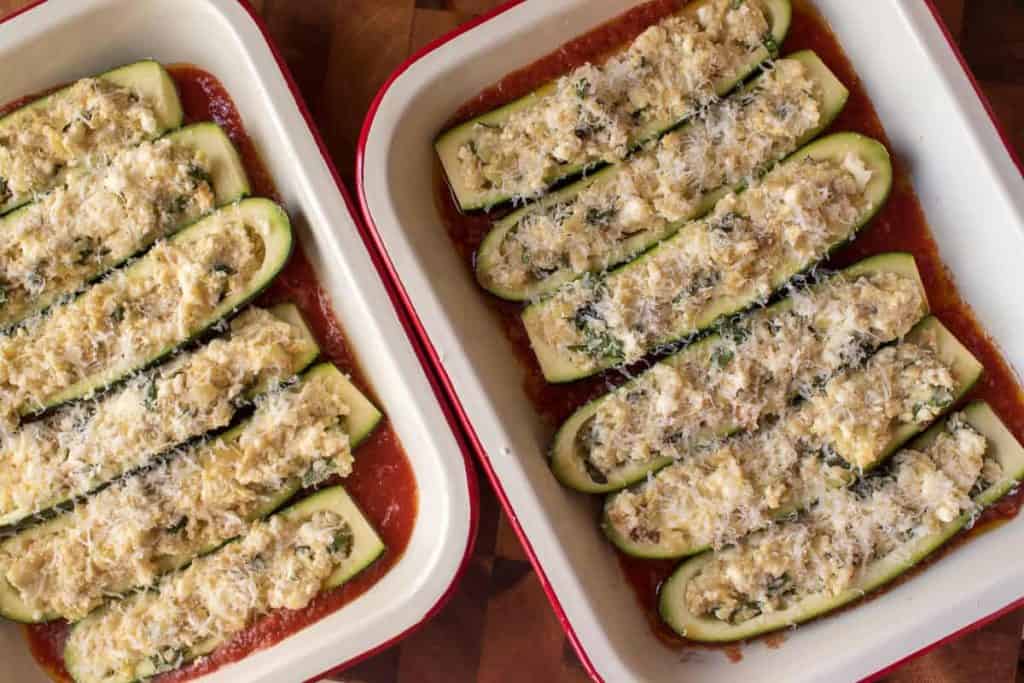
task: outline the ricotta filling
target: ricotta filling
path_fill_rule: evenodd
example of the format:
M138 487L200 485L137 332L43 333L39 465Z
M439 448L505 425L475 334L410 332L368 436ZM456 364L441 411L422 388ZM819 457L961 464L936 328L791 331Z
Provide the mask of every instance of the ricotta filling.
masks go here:
M136 91L102 79L88 78L77 81L66 89L54 94L45 106L22 109L4 126L0 127L0 205L15 197L26 196L45 191L57 183L63 172L100 165L117 150L137 144L156 135L160 129L152 104Z
M502 124L475 123L471 138L457 150L462 183L473 191L497 190L514 197L537 195L565 169L621 160L655 128L666 128L716 100L716 84L734 80L745 72L753 56L770 37L770 27L760 0L709 0L693 15L672 15L644 31L628 47L601 64L584 64L556 81L552 91L530 106L513 114Z
M757 616L783 611L814 594L835 597L854 587L872 563L882 560L909 564L917 558L904 555L903 544L937 533L960 516L980 511L971 496L1004 476L998 461L987 455L987 440L959 414L950 419L936 441L922 450L906 449L896 455L891 466L882 474L868 477L849 489L836 490L823 497L813 509L795 520L782 522L717 554L689 583L685 592L685 606L694 614L739 625Z
M837 487L852 484L858 470L878 463L887 453L895 436L910 425L922 430L953 402L956 384L948 366L939 359L931 347L908 342L881 350L862 368L843 373L799 407L790 410L772 427L733 439L661 470L639 486L616 495L606 508L609 521L621 534L637 543L663 544L695 551L708 547L719 549L758 529L768 526L783 514L801 509Z
M25 209L4 220L0 234L0 322L17 320L36 309L38 299L51 300L74 292L99 273L103 273L159 239L206 214L214 207L215 199L207 170L208 163L200 152L165 140L144 143L121 152L100 172L75 176L66 184Z
M234 211L216 213L218 225L193 239L161 242L145 255L146 274L133 273L133 269L119 270L72 301L28 322L0 341L0 410L9 427L19 411L45 407L48 398L67 388L102 372L138 363L188 339L225 299L239 295L251 287L254 274L262 267L266 248L259 231Z
M501 264L487 274L504 287L522 286L545 279L553 272L565 269L578 273L604 269L616 263L623 241L645 235L665 235L674 225L699 215L710 191L752 183L771 163L795 150L802 137L821 122L820 94L800 61L782 60L754 82L754 86L702 111L699 117L681 131L668 134L621 165L609 182L599 180L567 200L529 211L508 234L501 246Z
M260 616L274 609L302 609L320 592L333 572L345 562L352 549L352 532L349 523L333 511L319 511L307 520L291 520L279 515L253 526L243 538L206 557L200 558L183 571L165 577L154 591L139 593L109 606L104 612L72 629L67 646L82 656L76 662L76 673L91 681L128 680L178 668L195 655L240 633Z
M780 414L795 396L809 396L824 382L845 367L858 365L869 352L908 333L920 316L924 303L916 279L891 272L877 272L851 277L840 274L819 285L792 291L788 308L761 310L730 325L716 342L685 350L672 359L656 365L627 387L608 396L579 431L576 445L594 475L606 479L618 470L668 456L676 458L734 430L752 430L768 416Z
M779 284L779 272L818 261L849 234L871 204L865 193L872 174L860 157L851 152L842 161L806 159L780 166L747 191L723 197L709 216L691 224L670 240L621 269L602 275L588 275L567 285L542 304L532 324L534 334L558 352L583 365L634 362L662 344L705 326L721 302L752 295L764 301Z
M348 476L353 460L344 421L350 410L323 376L313 375L301 383L262 398L255 413L236 436L213 440L140 475L125 479L102 491L47 525L15 536L0 545L0 563L4 577L31 611L40 615L57 615L73 621L82 618L110 596L152 584L158 577L192 557L246 531L251 520L268 512L265 507L288 489L314 485L333 475Z
M0 516L18 512L21 518L48 508L61 501L90 492L99 485L141 465L178 444L229 424L241 402L255 389L272 388L293 376L310 344L299 329L261 309L251 308L232 321L228 336L216 339L196 351L182 356L161 367L158 371L133 378L123 389L93 403L75 405L39 421L30 422L12 435L4 446L0 470Z

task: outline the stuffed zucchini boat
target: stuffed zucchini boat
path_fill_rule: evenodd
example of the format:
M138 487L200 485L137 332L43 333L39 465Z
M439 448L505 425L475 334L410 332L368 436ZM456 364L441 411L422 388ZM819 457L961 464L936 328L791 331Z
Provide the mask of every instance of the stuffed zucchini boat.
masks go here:
M12 525L56 507L69 505L72 499L95 491L98 487L151 462L170 449L229 425L239 410L307 368L319 355L319 347L295 305L284 303L268 310L251 307L233 320L227 334L152 371L133 378L125 386L92 404L74 404L41 420L26 424L8 438L0 450L5 465L0 470L0 525Z
M735 546L687 560L661 587L658 606L663 620L679 634L694 641L733 642L812 620L859 599L910 570L974 520L983 509L999 500L1024 477L1024 449L986 403L975 403L928 432L899 454L882 470L866 478L851 489L834 490L807 513L742 540Z
M633 261L603 275L589 275L566 285L550 297L527 307L521 316L545 379L553 383L574 381L617 366L640 360L648 353L696 335L731 315L767 299L796 275L808 269L854 235L883 207L892 185L892 168L889 155L883 144L855 133L829 135L803 148L742 193L726 195L709 216L686 225L679 232Z
M463 211L490 208L510 200L538 196L554 184L600 164L619 161L645 142L654 140L736 86L779 49L792 20L790 0L696 0L645 31L628 46L599 64L587 64L522 98L459 125L441 134L434 145L457 203Z
M844 108L849 92L813 52L803 51L774 62L773 67L720 102L710 106L678 129L617 165L613 165L557 191L497 222L481 245L476 257L476 279L484 288L501 298L520 301L535 299L588 272L599 272L629 259L676 232L685 223L707 213L726 192L739 189L820 134Z
M686 460L668 466L635 487L609 496L604 507L603 530L610 541L628 555L664 559L693 555L713 547L720 548L810 505L834 488L853 484L858 474L872 470L949 409L972 388L982 374L982 366L935 317L926 319L899 344L881 349L862 367L845 372L803 403L781 415L777 424L757 432L732 439Z
M649 473L735 432L756 428L767 416L780 413L792 400L809 393L847 366L855 365L867 354L909 332L928 312L927 298L912 254L890 253L867 258L816 284L794 289L788 297L753 314L728 322L718 334L711 335L671 356L619 388L579 408L557 431L550 450L550 467L560 483L586 493L610 493L647 478Z
M182 128L160 139L120 151L100 170L68 179L67 183L39 200L0 217L0 330L42 311L119 266L157 241L195 221L215 208L236 201L249 193L249 183L236 149L220 127L210 122Z
M250 523L271 513L302 488L315 485L335 475L349 476L353 464L352 449L366 438L381 420L381 414L332 364L321 364L308 371L298 382L261 398L252 417L221 435L136 476L118 482L81 502L71 511L0 542L0 614L13 620L34 622L62 618L72 621L81 619L111 596L151 585L158 576L181 567L244 532Z
M274 202L264 199L247 199L221 209L153 247L145 255L67 303L0 338L0 397L8 424L13 416L41 413L73 400L86 398L158 362L196 338L257 295L274 279L289 257L292 246L292 230L286 213Z
M73 626L63 652L66 669L77 683L127 683L176 669L222 645L266 613L276 609L301 609L319 593L341 586L375 562L387 550L382 540L345 490L338 485L319 492L251 528L246 535L163 580L150 591L138 593L107 606Z
M165 132L182 126L183 113L174 80L158 62L147 60L127 65L91 78L85 78L25 105L0 118L0 213L4 213L32 200L34 196L51 190L71 175L104 163L107 157L117 150L159 137Z

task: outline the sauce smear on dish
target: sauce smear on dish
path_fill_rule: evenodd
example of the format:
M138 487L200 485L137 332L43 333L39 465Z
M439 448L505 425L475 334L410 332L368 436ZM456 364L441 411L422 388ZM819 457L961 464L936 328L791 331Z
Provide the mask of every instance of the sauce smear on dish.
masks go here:
M896 175L892 194L882 212L856 239L823 265L836 270L875 253L895 251L912 252L925 283L932 311L985 366L984 376L962 403L977 399L987 401L1020 441L1024 442L1024 395L1016 375L962 298L942 260L912 185L909 170L889 144L883 126L864 87L827 22L807 0L794 0L793 23L782 49L782 55L812 48L850 90L850 99L842 115L831 125L830 132L853 131L884 141L894 153ZM569 43L566 47L510 75L463 106L449 124L460 122L509 102L588 61L599 61L605 54L636 36L644 29L687 3L682 0L654 0ZM503 327L525 369L524 389L538 412L555 427L582 405L619 385L646 367L644 363L566 385L547 384L533 353L519 315L523 307L493 298L481 290ZM669 647L691 647L698 644L682 639L662 623L657 612L657 589L678 565L678 561L656 561L634 558L617 551L623 572L634 590L655 635ZM450 237L469 267L473 269L473 256L494 221L508 210L464 215L459 211L437 162L435 166L436 202ZM973 528L923 563L928 565L975 535L1017 515L1024 495L1016 490L985 511ZM876 597L920 571L920 566L871 596ZM730 648L730 660L737 653Z
M322 486L341 483L359 505L387 546L385 554L361 574L334 590L321 593L302 610L278 610L267 615L223 647L185 667L153 679L165 683L183 683L241 659L255 651L270 646L334 612L370 589L402 556L412 534L417 514L418 496L413 470L390 423L386 420L354 451L355 461L352 474L343 480L334 477ZM361 370L342 329L335 318L328 295L320 286L314 271L298 243L287 266L255 304L263 307L287 301L297 304L321 345L321 359L330 361L346 372L361 391L380 405ZM241 154L255 196L278 198L275 186L245 128L231 98L216 77L190 64L167 67L177 84L185 115L185 124L214 120L227 132ZM62 652L69 626L64 622L25 626L31 650L38 663L56 680L71 681L63 665ZM0 112L16 108L20 102L33 100L37 95L1 108Z

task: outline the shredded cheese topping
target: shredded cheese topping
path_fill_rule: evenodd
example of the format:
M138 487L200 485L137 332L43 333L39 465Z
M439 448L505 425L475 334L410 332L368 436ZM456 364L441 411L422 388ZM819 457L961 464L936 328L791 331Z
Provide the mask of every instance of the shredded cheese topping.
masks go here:
M66 89L54 94L46 105L19 110L11 125L0 127L0 205L14 197L27 196L50 189L65 171L101 165L116 150L136 144L157 134L159 126L152 105L138 92L102 79L88 78L77 81Z
M872 174L860 157L851 152L842 161L808 158L780 166L747 191L724 197L709 216L682 229L676 236L622 269L605 275L587 276L566 286L541 304L531 323L533 335L581 365L637 361L656 347L705 326L724 301L751 296L765 300L779 284L780 274L821 259L836 243L848 237L871 203L865 193Z
M232 322L228 337L217 338L197 351L181 356L154 373L137 376L125 388L92 404L78 404L46 418L22 426L3 447L3 464L0 468L0 516L14 514L21 519L62 501L90 492L99 485L141 465L173 446L230 423L238 406L251 392L271 388L292 376L312 346L299 329L258 308L248 309Z
M818 594L834 597L854 586L870 565L879 560L910 562L916 558L904 555L903 544L933 534L963 514L973 514L979 509L971 496L1004 476L998 462L987 454L987 441L959 414L950 419L938 438L923 450L906 449L898 453L885 473L864 479L851 489L836 490L823 497L813 509L794 521L783 522L719 552L686 586L685 606L695 614L738 624L760 615L785 610L807 596Z
M803 136L820 124L820 95L801 61L781 60L750 87L705 110L684 130L668 134L618 167L607 182L600 178L572 198L526 212L500 245L502 260L486 274L503 287L522 286L546 279L552 272L565 269L578 273L605 269L621 258L623 240L668 234L672 226L701 214L710 192L753 182L772 162L795 150Z
M620 161L645 137L668 127L716 99L716 86L734 81L742 75L770 33L767 18L759 0L709 0L693 15L673 15L645 30L629 47L600 64L584 64L558 80L550 93L512 115L503 125L475 123L471 139L457 150L463 182L472 190L498 189L509 196L536 196L565 168L577 168L604 161Z
M121 151L101 172L79 175L38 202L4 220L0 234L0 322L17 320L38 309L37 300L49 301L72 293L98 274L104 272L149 245L213 209L215 200L203 154L165 139Z
M118 271L71 302L29 322L7 337L0 338L0 405L9 426L19 410L42 408L51 396L96 374L133 365L185 340L214 312L221 302L244 291L264 262L265 245L258 229L240 213L227 209L206 220L216 222L214 229L206 229L197 237L160 243L147 253L144 275L129 269Z
M885 456L893 439L910 425L922 429L953 401L956 384L949 367L936 354L928 340L920 344L907 342L881 350L861 369L846 371L798 408L791 409L771 428L725 441L716 447L663 469L639 486L616 495L606 508L609 522L627 538L644 543L671 543L671 547L698 550L711 546L721 548L758 529L766 527L784 513L803 508L833 488L853 483L855 470L876 464Z
M7 581L31 610L38 614L56 614L73 621L81 618L111 595L151 584L161 573L172 570L194 555L245 532L249 521L267 512L266 507L288 491L317 483L334 474L348 476L353 462L344 422L350 410L325 376L314 374L296 386L263 397L255 414L235 436L214 440L139 476L127 478L88 499L72 511L33 532L22 533L0 544L0 563Z
M867 353L906 334L917 321L924 304L917 279L885 271L850 277L840 274L815 287L792 290L790 307L763 309L731 325L717 340L682 352L668 362L657 364L636 381L610 395L580 429L575 444L596 476L606 479L620 469L669 455L676 458L730 431L753 429L769 415L778 415L795 395L810 396L815 388L845 367L859 365Z
M89 681L128 680L178 668L196 653L206 651L245 629L261 615L278 608L300 609L308 604L350 553L352 533L348 522L332 511L319 511L306 520L290 520L279 515L255 526L240 540L211 555L197 560L184 571L166 577L154 591L138 594L120 602L112 603L102 614L72 629L67 646L82 656L76 662L76 672Z

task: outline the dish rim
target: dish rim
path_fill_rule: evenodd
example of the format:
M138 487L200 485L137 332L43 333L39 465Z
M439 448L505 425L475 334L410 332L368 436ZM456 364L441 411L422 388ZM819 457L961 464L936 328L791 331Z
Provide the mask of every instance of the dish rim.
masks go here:
M458 446L463 460L469 504L469 520L463 555L447 587L419 620L388 639L308 679L310 683L343 671L391 647L422 628L445 607L454 595L473 556L479 529L479 489L476 473L471 456L472 446L463 431L462 422L449 404L449 400L442 385L438 381L421 342L407 322L405 312L394 292L390 281L385 278L379 260L379 254L362 219L362 214L344 182L295 80L265 21L248 0L225 0L239 6L254 24L273 58L292 97L292 104L297 108L324 162L366 249L367 253L388 294L391 305L419 362L436 400ZM35 0L25 6L0 16L0 25L47 4L51 0ZM303 628L286 637L301 635Z
M575 631L524 530L483 445L463 406L438 352L426 332L425 328L389 255L369 207L364 179L366 148L378 110L393 84L410 68L444 45L526 2L526 0L507 0L494 8L430 42L413 53L392 72L376 94L365 117L356 150L356 185L358 201L365 227L386 271L381 273L388 283L389 292L393 289L400 300L402 307L420 338L420 343L442 385L477 460L487 477L512 527L537 575L548 601L588 676L596 682L604 682ZM1024 176L1024 160L1012 144L1008 131L996 114L992 105L943 19L934 0L923 0L955 58L985 110L1011 160ZM874 681L902 665L1024 606L1024 595L1004 607L961 628L936 641L913 652L866 677L864 681Z

